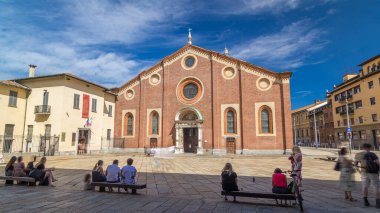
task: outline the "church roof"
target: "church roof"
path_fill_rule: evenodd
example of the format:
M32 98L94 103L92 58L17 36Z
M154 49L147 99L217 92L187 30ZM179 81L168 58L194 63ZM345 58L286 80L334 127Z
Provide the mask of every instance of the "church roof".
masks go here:
M187 44L172 54L163 58L161 61L150 68L139 73L137 76L130 80L119 88L118 87L118 91L120 91L125 88L139 80L141 76L146 75L147 75L152 72L159 68L165 62L173 60L186 51L190 49L194 49L194 50L202 52L224 60L229 61L233 63L237 63L246 67L251 68L252 68L261 72L275 77L282 78L287 78L291 77L292 73L293 72L275 72L259 66L251 64L245 61L231 57L232 56L225 55L221 53L203 48L195 45L189 44Z

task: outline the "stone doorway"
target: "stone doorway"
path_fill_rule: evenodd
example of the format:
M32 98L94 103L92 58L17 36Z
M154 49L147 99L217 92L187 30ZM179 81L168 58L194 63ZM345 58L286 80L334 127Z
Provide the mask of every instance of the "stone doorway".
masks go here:
M198 128L185 128L183 129L184 151L186 153L197 153L198 141Z
M175 153L190 153L203 154L202 135L202 128L203 118L200 112L196 109L192 107L188 107L178 111L175 118L176 138L176 146Z

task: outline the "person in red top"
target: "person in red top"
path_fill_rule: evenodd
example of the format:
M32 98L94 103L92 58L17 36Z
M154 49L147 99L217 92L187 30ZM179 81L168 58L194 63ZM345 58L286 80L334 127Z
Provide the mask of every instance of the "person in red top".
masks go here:
M287 180L285 174L283 174L281 169L277 168L274 170L274 174L272 176L272 187L273 185L272 191L273 193L282 194L288 194L289 192L287 185Z

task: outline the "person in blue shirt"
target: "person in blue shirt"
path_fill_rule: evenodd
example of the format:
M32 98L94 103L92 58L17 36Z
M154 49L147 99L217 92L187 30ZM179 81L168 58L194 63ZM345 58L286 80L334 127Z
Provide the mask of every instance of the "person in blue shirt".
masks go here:
M133 161L132 157L131 159L130 157L128 160L127 158L127 165L122 168L121 173L123 179L123 183L128 185L132 185L136 184L136 180L137 172L136 168L133 165L132 167Z

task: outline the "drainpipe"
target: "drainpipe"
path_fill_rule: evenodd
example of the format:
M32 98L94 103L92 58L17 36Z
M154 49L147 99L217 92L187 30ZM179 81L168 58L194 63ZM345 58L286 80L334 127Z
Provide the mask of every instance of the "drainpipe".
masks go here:
M214 152L214 139L215 141L214 133L215 129L214 128L214 91L217 91L215 90L214 89L214 77L213 62L213 58L212 53L210 53L210 57L211 75L211 100L212 102L211 107L212 111L211 115L212 133L212 142L211 153L213 156ZM201 139L203 140L203 138ZM203 141L201 142L203 143Z
M28 102L28 98L30 94L30 93L29 89L26 93L26 100L24 114L23 130L22 135L21 153L23 152L23 148L25 136L25 132L26 118L27 110Z
M244 144L243 145L244 137L243 116L243 102L242 85L242 75L241 66L240 62L238 62L237 67L238 67L239 79L239 90L240 102L239 107L240 127L241 151L241 155L243 154Z

